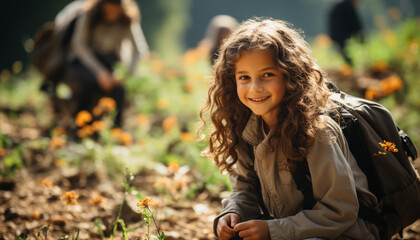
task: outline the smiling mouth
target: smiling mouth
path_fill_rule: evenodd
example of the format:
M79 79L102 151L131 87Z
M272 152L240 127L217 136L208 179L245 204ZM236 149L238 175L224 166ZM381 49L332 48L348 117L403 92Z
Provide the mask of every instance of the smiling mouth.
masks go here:
M266 96L268 97L260 98L249 98L251 101L256 102L261 102L266 100L271 96Z

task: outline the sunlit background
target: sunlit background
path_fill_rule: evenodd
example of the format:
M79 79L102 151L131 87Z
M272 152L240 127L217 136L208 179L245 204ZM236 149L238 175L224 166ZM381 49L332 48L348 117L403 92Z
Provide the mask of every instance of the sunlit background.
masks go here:
M65 84L58 85L56 95L52 97L39 90L43 78L29 62L34 43L33 38L43 25L54 20L56 13L72 1L66 0L8 0L0 3L0 183L12 182L7 197L0 196L0 213L0 238L3 230L8 233L28 231L35 232L56 213L62 215L69 211L78 216L77 223L84 223L81 232L87 240L95 227L91 215L79 214L95 208L87 200L92 198L108 207L102 209L104 224L112 222L124 192L134 198L134 206L137 197L150 196L164 204L161 212L162 229L173 239L215 239L211 228L212 220L220 209L220 200L230 192L229 179L201 154L207 144L195 134L200 124L198 113L206 98L208 82L211 72L208 48L202 44L211 18L220 14L230 15L240 22L253 17L271 17L288 21L303 32L325 74L344 91L385 105L391 112L397 123L412 139L416 147L420 146L420 48L420 0L362 0L357 7L365 33L364 44L350 38L346 49L354 65L346 64L329 37L327 29L327 16L335 0L137 0L141 13L141 24L151 51L150 57L141 61L135 74L127 75L127 68L120 64L116 66L115 76L120 79L128 90L122 128L113 128L110 120L116 103L102 98L92 113L84 112L73 119L69 116L72 104L72 90ZM11 201L21 212L22 222L13 226L2 223L2 211L9 207ZM127 168L135 177L133 183L134 191L126 185L122 191L119 184L103 187L105 180L122 181ZM81 195L79 208L63 209L60 196L66 196L72 200L76 193ZM145 226L138 223L131 233L132 239L144 236ZM37 201L29 201L33 206L27 206L26 192L14 185L26 185ZM70 232L73 223L67 219L67 224L59 230ZM185 221L197 224L198 232L186 227ZM141 220L124 219L128 226ZM46 207L36 202L41 200L48 203ZM109 199L107 203L102 202L102 196ZM34 225L25 222L40 222ZM92 117L98 120L91 123ZM93 193L102 194L95 197Z

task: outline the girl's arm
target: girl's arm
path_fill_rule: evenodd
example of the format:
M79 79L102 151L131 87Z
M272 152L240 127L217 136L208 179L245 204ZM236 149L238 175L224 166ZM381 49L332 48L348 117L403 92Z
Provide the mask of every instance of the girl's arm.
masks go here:
M356 237L351 235L348 237L355 238L361 238L363 231L356 222L358 214L358 209L359 205L356 190L356 186L351 167L347 159L353 158L338 126L333 126L329 122L328 127L329 131L325 130L317 135L316 140L309 153L307 159L310 171L314 194L315 199L317 202L312 210L303 210L293 216L277 219L267 221L269 228L271 239L303 239L313 237L320 237L330 239L335 239L351 227L351 232L357 233Z
M101 72L106 71L106 68L97 60L88 44L89 42L89 20L86 13L80 16L77 20L75 28L72 39L72 48L77 58L93 73L97 75Z
M241 144L237 150L238 156L238 160L234 166L233 171L230 175L230 181L233 191L230 197L222 201L223 209L219 216L214 221L214 230L216 230L219 218L228 213L235 213L239 215L241 221L246 221L252 219L260 219L262 216L258 201L258 192L260 189L258 178L254 170L253 161L250 157L249 147L245 144Z
M132 52L132 57L131 55L129 70L130 74L133 74L135 70L136 66L138 60L144 58L148 55L149 51L149 47L139 22L135 21L130 25L130 40L134 48Z

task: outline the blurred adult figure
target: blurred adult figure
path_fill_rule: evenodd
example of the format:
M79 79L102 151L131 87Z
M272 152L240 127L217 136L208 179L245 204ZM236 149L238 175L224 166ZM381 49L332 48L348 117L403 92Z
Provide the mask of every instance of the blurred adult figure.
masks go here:
M208 47L210 51L210 59L212 66L217 57L219 48L223 40L239 25L237 20L231 16L227 15L218 15L213 17L210 22L207 29L206 36L204 40Z
M342 0L333 6L329 14L328 18L328 22L329 34L332 40L336 43L339 50L345 60L348 64L352 64L351 60L345 50L346 42L350 37L357 36L361 42L363 39L363 26L356 9L356 5L361 1L359 0Z
M115 121L116 126L121 126L121 116L125 98L125 91L120 81L113 74L113 67L116 62L121 61L129 64L129 74L134 73L138 60L148 54L149 49L140 25L140 12L135 0L86 0L82 14L78 17L71 41L70 54L71 61L67 77L79 83L78 91L76 97L78 101L78 105L76 113L82 110L89 110L94 104L93 94L98 93L103 96L107 96L112 98L116 101L117 109L117 113ZM130 46L131 51L124 51L125 46ZM131 56L127 57L124 53L131 52Z

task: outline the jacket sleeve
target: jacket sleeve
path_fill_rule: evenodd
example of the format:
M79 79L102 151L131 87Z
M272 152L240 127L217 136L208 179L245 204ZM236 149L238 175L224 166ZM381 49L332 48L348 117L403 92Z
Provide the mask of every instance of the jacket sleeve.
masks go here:
M72 41L72 47L75 55L92 73L96 74L101 71L106 69L96 58L93 53L92 49L88 46L89 38L89 21L87 15L83 14L79 18L76 23L75 29Z
M332 125L329 121L328 128L318 133L314 144L310 149L307 159L311 175L314 197L317 202L312 210L302 210L295 215L279 219L267 220L271 237L271 239L303 239L313 237L318 237L330 239L335 239L348 229L356 222L358 213L358 202L355 183L350 165L347 160L351 156L344 138L338 126Z
M237 150L238 156L238 160L234 166L233 171L230 175L230 182L233 190L229 198L222 200L222 204L223 210L214 221L214 233L217 235L216 229L219 218L228 213L235 213L239 215L241 222L253 219L258 219L262 217L261 210L259 206L258 193L260 189L258 178L254 170L253 161L250 157L249 147L245 144L241 144Z
M133 74L135 70L136 66L138 60L144 58L148 55L149 51L149 47L139 22L133 22L130 26L130 40L134 48L134 51L132 51L132 55L131 57L129 69L130 74Z

